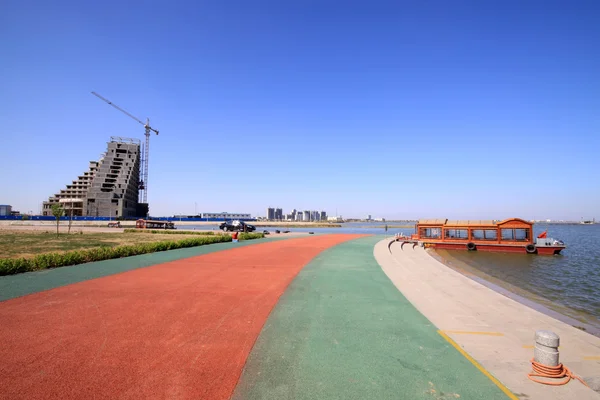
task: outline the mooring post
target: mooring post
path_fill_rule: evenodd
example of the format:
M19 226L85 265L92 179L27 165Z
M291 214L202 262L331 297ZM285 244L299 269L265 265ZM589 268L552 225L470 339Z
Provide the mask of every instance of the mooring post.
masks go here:
M534 361L543 365L555 367L559 365L559 353L558 349L560 340L559 336L553 332L545 330L538 330L535 334Z

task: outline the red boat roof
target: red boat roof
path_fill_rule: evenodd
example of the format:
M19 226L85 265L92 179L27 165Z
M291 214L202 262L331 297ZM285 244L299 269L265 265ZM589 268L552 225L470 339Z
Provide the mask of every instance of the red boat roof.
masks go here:
M445 224L445 225L450 226L496 226L496 222L493 220L447 220Z
M502 221L496 220L459 220L437 219L423 219L418 221L418 225L439 225L456 227L459 226L483 226L496 227L500 225L504 225L510 223L524 224L529 225L533 224L522 219L516 218L510 218Z

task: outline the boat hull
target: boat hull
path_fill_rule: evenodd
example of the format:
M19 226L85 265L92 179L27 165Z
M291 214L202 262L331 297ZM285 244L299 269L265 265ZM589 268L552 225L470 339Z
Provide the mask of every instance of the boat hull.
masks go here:
M476 244L476 251L491 252L519 253L524 254L528 254L525 245L521 246L496 244ZM468 250L467 245L463 243L429 243L425 242L425 246L438 249L459 250ZM552 255L559 254L566 247L562 246L553 246L549 247L536 247L536 253L540 255Z
M538 254L543 255L557 255L566 247L538 247L537 250Z

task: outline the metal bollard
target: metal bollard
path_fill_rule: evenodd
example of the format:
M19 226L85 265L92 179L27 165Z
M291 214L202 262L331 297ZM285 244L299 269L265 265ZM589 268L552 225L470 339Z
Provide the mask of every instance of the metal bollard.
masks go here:
M538 330L535 334L534 361L543 365L555 367L559 365L559 353L558 349L560 340L559 336L553 332L544 330Z

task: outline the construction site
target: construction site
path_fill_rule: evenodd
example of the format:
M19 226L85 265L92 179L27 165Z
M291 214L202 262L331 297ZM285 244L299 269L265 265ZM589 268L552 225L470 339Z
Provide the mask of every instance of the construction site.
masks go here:
M151 127L148 119L144 122L129 113L93 91L92 94L144 126L146 140L143 145L140 139L111 136L105 151L98 161L90 161L87 170L80 175L63 189L49 197L47 201L43 201L42 216L53 216L52 207L56 204L60 204L66 217L108 217L118 219L133 219L139 217L147 217L149 212L147 196L148 192L149 150L151 131L158 135L159 132Z

